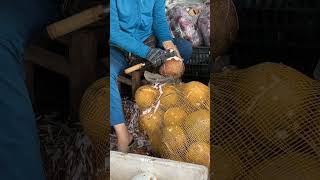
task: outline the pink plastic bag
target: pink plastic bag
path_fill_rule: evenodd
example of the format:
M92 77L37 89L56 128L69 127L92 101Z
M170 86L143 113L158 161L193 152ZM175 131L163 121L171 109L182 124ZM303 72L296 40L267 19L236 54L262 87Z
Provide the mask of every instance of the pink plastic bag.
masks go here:
M204 43L206 46L210 46L210 8L208 5L202 12L199 17L198 20L198 28L199 28L204 41Z
M196 3L192 4L175 4L171 7L168 8L167 14L173 36L176 38L181 38L186 39L191 41L194 47L201 46L203 43L203 39L201 35L201 33L198 27L197 26L197 21L201 11L204 7L205 6L201 3Z

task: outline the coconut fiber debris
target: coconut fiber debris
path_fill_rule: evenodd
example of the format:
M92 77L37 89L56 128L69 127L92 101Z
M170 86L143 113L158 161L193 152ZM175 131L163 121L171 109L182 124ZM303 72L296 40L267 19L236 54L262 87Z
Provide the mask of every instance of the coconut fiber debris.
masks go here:
M45 174L46 174L48 180L87 180L94 179L96 173L94 153L94 149L89 139L82 130L81 126L78 122L68 123L64 123L59 119L59 115L55 113L47 115L41 115L37 117L37 121L38 125L42 156L44 161Z

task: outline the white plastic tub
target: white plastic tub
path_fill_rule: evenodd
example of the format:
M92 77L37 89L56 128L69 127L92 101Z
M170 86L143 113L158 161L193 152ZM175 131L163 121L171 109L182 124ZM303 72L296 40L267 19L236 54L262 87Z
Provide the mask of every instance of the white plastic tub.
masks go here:
M110 180L129 180L136 175L145 172L151 173L156 176L160 180L208 180L208 168L204 166L187 163L180 162L152 157L133 154L125 154L119 152L111 151L110 156Z

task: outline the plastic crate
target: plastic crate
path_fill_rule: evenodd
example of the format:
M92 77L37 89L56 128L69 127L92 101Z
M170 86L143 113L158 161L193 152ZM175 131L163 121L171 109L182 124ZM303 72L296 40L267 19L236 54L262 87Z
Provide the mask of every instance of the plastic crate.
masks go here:
M193 53L190 61L187 65L186 63L185 66L184 80L187 80L208 81L210 77L210 67L211 58L210 51L210 47L195 47L197 48L193 48Z
M193 65L208 64L210 59L210 47L194 47L193 49L193 53L190 61L189 64Z
M136 175L145 172L151 173L156 176L160 180L208 180L208 168L204 166L187 163L157 158L146 156L134 154L126 154L118 152L111 151L110 158L110 179L115 180L129 180Z

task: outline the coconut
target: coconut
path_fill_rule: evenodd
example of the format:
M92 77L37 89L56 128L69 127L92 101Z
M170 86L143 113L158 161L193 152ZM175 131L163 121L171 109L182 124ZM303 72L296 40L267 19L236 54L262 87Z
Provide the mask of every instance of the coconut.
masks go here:
M205 142L209 143L210 137L210 112L206 110L202 109L192 113L186 117L186 119L184 123L184 127L190 141L197 142Z
M153 151L154 152L158 155L159 155L162 153L160 152L164 150L160 149L163 147L161 140L161 132L159 131L155 131L157 132L150 135L149 136L150 144Z
M167 148L169 151L176 152L184 150L186 146L187 140L186 136L182 128L178 126L167 126L169 127L164 127L162 133L162 143L166 150Z
M300 116L305 116L307 112L303 110L304 106L303 105L306 97L308 96L306 91L301 88L301 79L307 83L309 80L300 73L293 69L283 65L274 63L264 63L252 67L243 72L243 74L239 74L239 85L235 90L234 98L235 96L242 96L235 99L234 103L238 113L242 117L248 117L245 122L256 125L255 128L268 139L286 140L290 140L296 132L300 129L303 122Z
M192 82L186 83L183 87L183 94L186 99L194 106L199 107L205 103L207 102L207 101L210 97L209 91L209 87L199 82L195 81L190 81Z
M254 179L267 180L288 180L286 179L295 180L300 180L304 179L311 180L318 180L320 176L320 162L314 156L297 153L293 153L291 152L284 155L280 155L270 159L268 159L263 162L259 164L250 171L249 177Z
M152 85L144 85L137 89L136 93L135 94L135 100L140 109L144 109L149 107L156 101L159 96L159 91L151 86Z
M175 86L171 85L165 85L162 89L163 92L160 98L160 104L162 108L166 109L173 106L177 104L178 100L178 96L177 89Z
M107 144L107 134L109 134L110 130L108 125L106 125L107 121L109 122L109 102L110 98L109 93L109 77L105 77L93 83L86 91L83 96L80 106L80 121L86 133L94 144L97 146L101 145L103 139L103 144Z
M164 145L162 151L163 156L162 157L167 159L183 162L185 162L184 158L183 160L184 152L179 151L175 151L171 150L165 146Z
M184 162L184 159L177 153L170 153L168 159L181 162Z
M211 175L210 178L212 179L225 180L233 180L239 178L239 174L241 169L241 166L239 157L233 154L227 153L222 148L217 146L213 146L212 152L212 162L210 167L211 171Z
M184 119L186 118L187 114L182 108L178 107L175 107L168 109L164 114L163 122L165 126L168 126L181 125Z
M160 129L162 119L160 111L155 111L157 112L153 112L140 116L140 118L139 123L142 130L144 131L149 135L150 135L159 131L159 127Z
M188 149L186 154L186 158L187 162L203 165L209 167L210 163L210 145L207 143L199 142L195 142L197 143L193 143Z
M183 60L177 57L173 57L168 59L164 62L164 64L160 67L159 71L161 75L168 77L173 77L174 79L178 79L183 75L185 68L183 61Z

